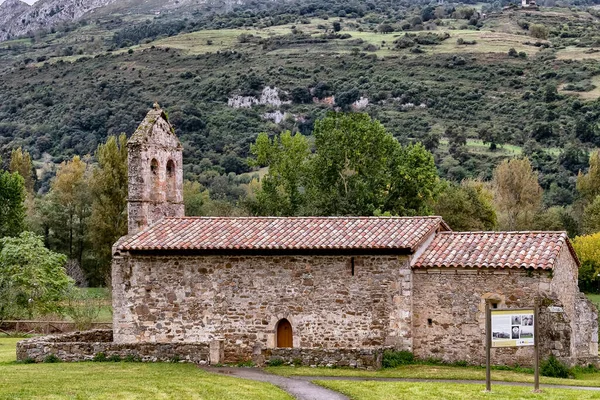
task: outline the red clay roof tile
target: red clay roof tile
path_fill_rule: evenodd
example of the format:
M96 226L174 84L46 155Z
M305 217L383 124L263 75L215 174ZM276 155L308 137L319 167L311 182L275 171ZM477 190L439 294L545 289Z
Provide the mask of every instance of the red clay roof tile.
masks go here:
M426 249L412 264L413 268L448 267L472 267L553 269L557 258L562 247L566 243L577 263L577 258L571 246L566 233L562 232L439 232Z
M227 250L231 249L254 250L280 249L287 250L332 249L408 249L413 250L427 237L439 228L445 231L449 229L441 217L298 217L291 218L261 217L226 218L222 217L191 217L187 218L165 218L150 227L123 241L118 246L118 250Z

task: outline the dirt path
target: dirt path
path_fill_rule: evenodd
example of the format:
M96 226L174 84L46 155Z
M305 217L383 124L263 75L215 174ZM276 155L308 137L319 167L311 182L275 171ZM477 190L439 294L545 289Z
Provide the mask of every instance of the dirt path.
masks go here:
M253 368L217 367L211 368L203 368L208 372L248 379L263 382L268 382L279 387L293 396L298 400L349 400L349 398L337 392L322 387L315 384L311 383L309 379L297 379L301 377L288 378L267 373L263 369Z

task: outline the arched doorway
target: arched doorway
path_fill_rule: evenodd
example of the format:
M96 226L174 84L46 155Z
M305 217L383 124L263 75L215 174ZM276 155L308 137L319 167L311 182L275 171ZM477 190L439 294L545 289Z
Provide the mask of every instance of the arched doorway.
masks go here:
M293 340L292 327L290 323L287 319L283 319L278 322L277 327L277 348L293 348Z

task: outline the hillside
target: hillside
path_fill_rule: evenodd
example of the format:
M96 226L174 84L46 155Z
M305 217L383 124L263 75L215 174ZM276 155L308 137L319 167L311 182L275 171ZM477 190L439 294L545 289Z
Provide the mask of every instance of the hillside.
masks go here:
M262 130L274 134L290 128L311 135L313 121L335 108L365 111L381 121L401 142L421 141L433 152L442 177L454 180L480 176L488 179L495 164L509 156L527 154L541 173L540 182L546 191L546 205L568 205L573 201L576 172L587 167L587 151L600 145L598 89L600 85L600 20L598 12L581 8L544 8L540 10L494 9L488 5L466 6L449 5L432 8L433 17L424 21L425 6L376 2L368 6L340 1L315 4L258 2L254 5L230 5L229 13L221 5L205 4L202 12L189 8L182 20L177 12L149 16L142 14L154 8L149 2L140 13L121 14L121 4L98 8L97 17L63 25L57 31L0 43L0 145L4 154L11 148L24 145L39 161L46 153L56 162L93 151L108 135L133 131L154 100L166 108L185 145L186 178L200 181L217 197L235 201L243 193L235 186L244 179L235 177L251 170L245 162L250 144ZM533 37L530 26L544 26L546 37ZM50 176L40 177L46 183Z

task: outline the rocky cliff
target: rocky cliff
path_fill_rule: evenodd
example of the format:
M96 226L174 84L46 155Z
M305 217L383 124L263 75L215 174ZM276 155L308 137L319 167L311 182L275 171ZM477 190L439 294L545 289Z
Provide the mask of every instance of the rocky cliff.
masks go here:
M117 1L119 0L43 0L39 1L32 6L18 0L6 0L0 7L0 41L6 40L40 30L46 28L50 28L57 23L77 20L90 11Z

